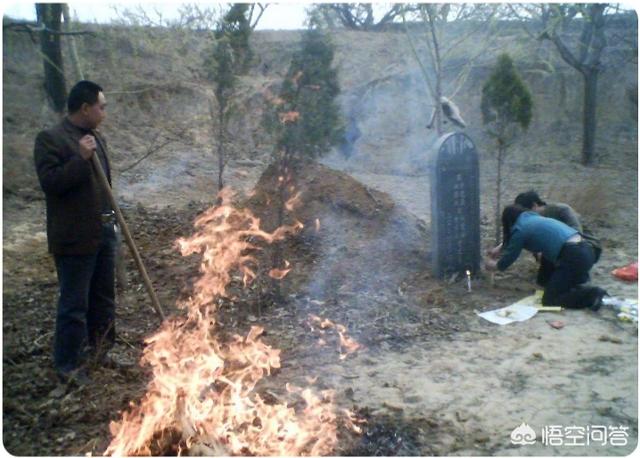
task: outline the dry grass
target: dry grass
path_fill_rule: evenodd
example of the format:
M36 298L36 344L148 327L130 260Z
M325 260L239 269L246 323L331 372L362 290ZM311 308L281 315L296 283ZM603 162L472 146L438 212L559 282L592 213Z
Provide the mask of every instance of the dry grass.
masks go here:
M602 225L606 225L610 213L612 208L616 208L616 197L613 188L606 181L592 174L584 179L579 183L559 183L552 185L546 196L550 202L561 202L569 204L575 210L580 214L582 221L589 225L593 224Z

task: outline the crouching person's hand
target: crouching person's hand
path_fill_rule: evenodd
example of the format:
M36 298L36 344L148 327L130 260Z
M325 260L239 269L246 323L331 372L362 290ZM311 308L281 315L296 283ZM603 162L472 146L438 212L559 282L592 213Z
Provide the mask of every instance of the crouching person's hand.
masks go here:
M499 259L501 255L502 245L502 244L499 245L491 249L487 250L487 255L490 259L495 260Z
M487 259L485 259L484 265L486 270L492 272L497 270L497 262L499 262L495 259L489 258Z

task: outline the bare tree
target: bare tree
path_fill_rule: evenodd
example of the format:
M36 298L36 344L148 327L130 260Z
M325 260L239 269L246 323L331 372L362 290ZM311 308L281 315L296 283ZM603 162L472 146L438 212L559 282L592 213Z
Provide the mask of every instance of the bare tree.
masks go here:
M66 87L64 69L61 46L61 30L63 5L52 3L37 3L36 9L38 24L41 25L40 38L41 50L43 57L45 84L45 90L54 111L60 115L64 112L66 97Z
M350 30L363 31L379 31L385 28L389 24L395 21L408 8L414 8L412 6L400 3L391 4L385 10L381 11L382 17L376 20L372 3L324 3L313 6L310 11L310 15L315 22L322 22L330 28L334 28L338 25Z
M75 72L79 80L84 80L84 74L81 67L74 35L69 35L67 41L71 62L73 66ZM68 4L64 3L66 4L62 4L62 15L64 20L65 32L72 32L71 27L72 22L71 21Z
M36 34L40 39L40 50L43 60L44 69L45 91L48 99L54 111L60 116L64 113L66 98L66 82L63 57L61 46L61 38L66 36L71 39L77 35L95 35L90 31L71 31L68 27L68 9L66 4L40 3L35 5L37 20L36 24L25 21L3 23L3 30L11 30L28 33L34 43L37 43ZM65 16L65 26L66 30L62 31L62 20ZM77 54L70 50L72 54L72 59L77 58Z
M247 18L249 23L252 30L254 30L258 24L263 14L269 5L269 4L256 3L252 3L249 7L248 17Z
M548 40L554 44L562 59L582 75L584 86L582 164L591 165L594 161L597 120L596 113L599 75L602 69L602 56L607 44L605 32L607 24L607 11L615 8L610 4L602 3L580 4L530 4L510 5L511 12L520 19L530 35L542 40ZM580 33L575 32L576 27L580 29Z
M490 25L497 9L495 5L475 4L471 5L459 4L420 4L414 9L409 8L401 12L406 34L413 53L422 71L434 108L431 124L435 121L436 131L439 136L443 133L444 116L459 126L464 126L457 108L451 100L461 88L468 77L471 67L479 57L485 54L492 42L489 38ZM444 63L450 58L454 51L474 37L477 42L485 42L452 79L444 82ZM455 39L449 39L445 36L447 27L454 23L468 21L468 32L458 35ZM416 34L409 25L409 21L416 21L424 26L424 34ZM417 42L424 42L428 51L422 56L417 49Z

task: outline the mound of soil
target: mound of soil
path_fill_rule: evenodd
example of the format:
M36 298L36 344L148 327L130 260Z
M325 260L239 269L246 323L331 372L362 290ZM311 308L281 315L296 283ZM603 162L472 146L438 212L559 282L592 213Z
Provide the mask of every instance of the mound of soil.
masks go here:
M397 284L404 277L427 269L428 233L423 223L405 209L394 202L388 194L369 188L348 175L311 161L300 161L290 165L286 174L275 163L267 168L257 184L253 195L245 204L261 219L262 227L273 231L279 224L280 193L285 186L285 198L297 195L295 208L283 215L283 223L290 224L297 220L305 227L295 236L274 248L281 251L282 257L292 263L291 277L288 281L298 293L311 295L317 299L324 299L338 292L369 293Z

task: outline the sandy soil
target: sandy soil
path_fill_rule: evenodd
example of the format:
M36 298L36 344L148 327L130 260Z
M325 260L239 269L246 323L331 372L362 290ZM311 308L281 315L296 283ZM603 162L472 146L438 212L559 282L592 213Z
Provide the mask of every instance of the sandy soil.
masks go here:
M475 311L499 308L533 292L533 263L529 258L520 260L510 272L497 276L494 289L482 278L474 279L472 295L460 283L444 284L429 277L427 262L412 263L403 271L401 259L393 260L394 286L380 281L380 288L364 288L354 280L371 271L346 272L342 287L318 301L305 276L294 277L287 290L290 296L289 304L254 309L232 305L224 314L232 330L258 323L267 326L269 343L283 349L283 369L265 384L277 393L287 381L301 381L307 376L319 376L318 386L336 389L340 405L353 408L369 420L364 437L344 441L337 454L506 455L627 455L637 443L637 327L617 320L612 310L541 313L526 322L499 327L477 317ZM35 402L25 414L17 404L20 394L6 408L12 423L5 424L5 444L13 453L39 454L99 453L108 442L107 421L118 417L116 408L140 397L146 375L140 367L129 373L101 372L106 392L94 397L95 408L81 416L73 406L84 403L82 395L69 394L61 401L50 397L55 384L48 368L55 290L55 273L45 245L43 201L5 200L3 236L5 300L5 390L15 391L11 384L36 370L40 371L30 396ZM191 218L207 205L209 171L193 167L183 178L158 174L131 187L122 179L119 186L128 203L124 207L165 305L174 303L195 273L195 261L181 260L170 246L176 235L188 233ZM636 226L637 203L631 199L620 204L612 216L628 215L627 224L597 228L605 243L605 251L592 279L619 297L637 297L637 284L625 284L610 277L610 270L637 257ZM369 187L388 193L395 206L429 226L428 177L353 173L354 177ZM141 340L156 328L154 316L140 313L144 308L141 287L130 264L130 288L122 299L120 314L122 340L114 351L121 361L136 362L141 350ZM629 427L628 446L542 446L541 428L552 425L588 427L596 425ZM334 351L319 351L303 324L312 312L345 324L354 337L367 348L341 363ZM518 446L510 444L510 432L524 421L539 434L536 445ZM261 166L232 167L228 175L245 189L252 188ZM379 239L367 232L376 226L359 225L359 251L371 251ZM491 246L489 231L490 196L483 196L482 219L483 246ZM548 178L523 174L516 168L512 170L518 186L539 186ZM602 169L597 172L611 180L638 183L633 173ZM347 249L344 256L335 255L329 269L344 269L357 257ZM33 313L46 308L45 319L26 319L20 308L25 300L36 306ZM562 320L566 327L556 331L546 321ZM164 189L162 203L171 207L158 205L157 189ZM359 261L377 269L366 256ZM20 442L19 437L32 437L29 443ZM47 433L34 433L45 424ZM567 168L562 174L580 173ZM339 243L356 243L347 237Z
M541 313L528 321L502 327L485 323L468 309L464 315L471 325L470 331L458 334L452 342L437 347L416 345L400 353L377 354L362 365L352 364L348 368L359 377L353 387L356 401L378 409L385 405L403 410L406 416L423 418L432 416L448 420L467 439L458 444L447 443L446 435L435 435L436 451L441 447L456 454L533 455L624 455L635 449L637 438L637 328L617 321L609 309L597 314L581 311L567 311L560 313ZM626 263L636 255L637 208L631 198L611 211L621 217L623 224L597 231L603 238L619 240L620 246L605 251L602 260L593 270L593 283L601 285L616 297L637 298L637 285L618 281L609 274L612 269ZM631 433L628 447L542 446L540 438L541 428L548 425L578 426L597 425L628 426ZM391 195L425 221L429 221L429 177L402 177L355 173L357 179ZM523 422L529 424L539 434L536 445L512 446L508 434ZM636 172L625 173L599 169L601 178L612 184L627 180L632 190ZM483 311L507 304L489 295L486 303L476 305ZM530 184L512 168L511 172L520 189L529 189ZM563 320L566 326L558 331L547 324L548 320ZM568 167L560 174L569 176L581 173ZM482 207L483 216L490 218L487 205ZM498 280L497 289L509 287ZM487 202L491 196L483 195L483 202Z

